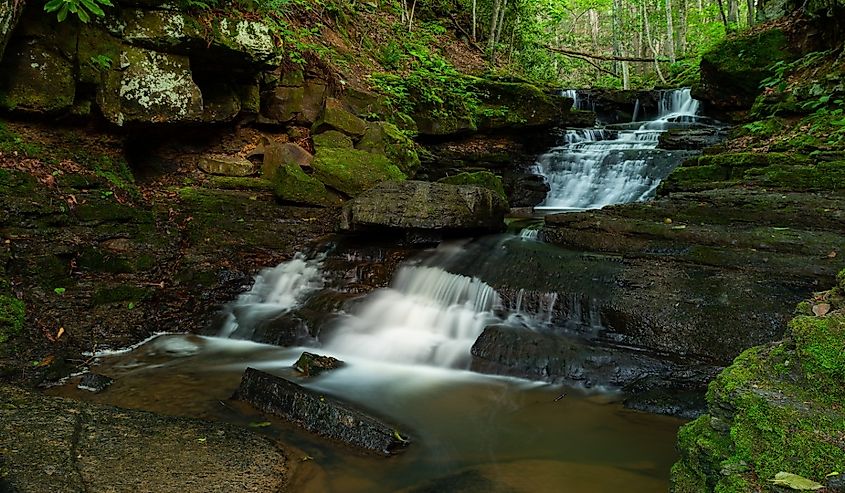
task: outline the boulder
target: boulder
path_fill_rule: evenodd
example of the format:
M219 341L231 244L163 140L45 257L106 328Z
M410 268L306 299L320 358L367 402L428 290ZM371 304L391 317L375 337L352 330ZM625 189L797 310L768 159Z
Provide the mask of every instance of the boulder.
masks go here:
M88 372L83 375L77 386L77 388L95 393L101 392L111 385L113 382L113 378L95 373Z
M717 128L676 128L660 134L658 141L658 148L669 150L700 150L718 143L724 138L725 132Z
M385 115L389 113L389 100L383 95L372 92L368 90L351 86L347 86L343 94L343 100L354 113L363 118L369 118L373 115Z
M488 171L479 171L477 172L465 172L443 178L437 181L441 183L456 185L472 185L487 188L497 193L503 200L507 201L507 198L502 181L500 177Z
M206 155L199 158L198 166L201 170L207 173L216 175L242 177L251 175L255 173L254 165L249 161L243 158L235 156L211 155Z
M537 127L550 127L560 123L565 113L569 111L572 105L571 99L545 93L534 85L522 82L504 82L485 79L479 79L472 82L472 88L477 94L482 104L477 117L479 130L511 129Z
M300 166L294 163L289 163L284 165L277 167L272 181L274 194L280 201L319 206L331 206L340 204L340 198L328 190L324 184L314 177L305 173Z
M384 181L395 180L404 180L406 177L398 167L390 162L386 156L353 149L320 148L313 162L314 176L326 185L349 196L354 197Z
M317 119L321 112L327 91L327 87L323 81L316 79L310 79L295 86L281 85L262 95L262 108L261 115L266 121L277 124L286 123L296 123L302 125L312 125Z
M301 167L310 167L314 158L312 154L298 145L293 143L281 143L271 142L263 147L264 154L262 168L262 177L269 180L274 178L278 169L290 165Z
M402 172L411 177L415 174L420 165L420 161L413 141L400 131L394 124L384 122L369 123L366 131L355 148L373 153L385 155L392 163L397 165Z
M98 87L97 102L105 118L119 126L134 123L181 123L201 120L203 116L203 99L199 88L193 81L188 57L162 53L126 46L112 68L104 74L102 84Z
M504 216L508 209L505 201L499 194L488 189L475 186L462 186L417 181L387 182L362 194L344 207L340 229L349 231L372 230L427 230L445 233L458 233L463 234L501 231L504 226Z
M324 132L328 130L337 130L356 139L362 137L365 133L368 127L365 121L351 113L340 100L332 98L327 98L320 114L312 128L312 132L316 134Z
M312 138L315 147L319 152L319 148L354 149L354 144L351 138L347 135L335 130L331 130L315 135Z
M54 113L69 109L73 105L76 86L73 63L66 58L57 50L49 46L42 45L38 40L19 41L10 45L0 67L0 108L29 113Z
M344 362L333 357L320 355L308 352L303 352L293 366L296 370L306 376L316 376L325 371L339 368L343 366Z
M329 439L338 441L367 452L389 456L402 451L409 443L409 439L394 426L334 398L308 389L285 379L251 368L246 368L234 398L247 402L264 412L280 417L293 423L308 431Z

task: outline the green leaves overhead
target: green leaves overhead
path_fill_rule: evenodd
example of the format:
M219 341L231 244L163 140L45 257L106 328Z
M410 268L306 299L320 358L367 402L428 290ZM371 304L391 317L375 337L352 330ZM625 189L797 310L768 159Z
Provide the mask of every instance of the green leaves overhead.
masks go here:
M113 6L110 0L50 0L44 6L44 11L50 13L56 13L58 21L63 22L71 14L76 15L81 22L86 23L90 20L92 15L101 17L106 14L101 6Z

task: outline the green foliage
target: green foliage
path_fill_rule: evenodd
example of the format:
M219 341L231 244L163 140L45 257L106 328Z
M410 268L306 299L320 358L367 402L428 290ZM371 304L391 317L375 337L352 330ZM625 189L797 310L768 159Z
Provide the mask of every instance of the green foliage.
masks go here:
M104 71L109 70L112 66L113 62L112 58L107 55L101 54L94 56L90 57L89 63L99 71Z
M14 297L6 295L0 295L0 344L5 342L10 338L17 334L22 330L25 316L25 307L22 301Z
M77 16L79 20L85 23L91 20L91 16L103 17L105 13L102 8L104 6L112 7L113 5L110 0L49 0L44 6L44 11L50 13L56 13L57 19L61 22L65 20L70 14Z

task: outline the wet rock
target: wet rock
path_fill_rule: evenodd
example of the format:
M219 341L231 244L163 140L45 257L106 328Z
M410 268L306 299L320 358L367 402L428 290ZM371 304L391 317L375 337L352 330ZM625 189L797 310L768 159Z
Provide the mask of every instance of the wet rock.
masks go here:
M9 45L0 67L0 108L28 113L54 113L69 109L73 103L76 87L73 64L53 47L42 44L39 40L19 40Z
M366 122L356 116L346 109L345 105L339 100L332 98L328 98L325 102L324 106L319 116L312 127L312 132L318 134L330 130L336 130L356 139L361 138L366 132L368 127Z
M387 456L398 453L408 445L409 441L397 428L331 397L312 391L287 380L252 368L247 368L234 397L250 403L262 411L284 418L311 432L332 440L336 440L362 450Z
M718 129L712 128L693 128L689 129L672 129L659 135L658 143L658 148L669 150L699 150L716 144L723 140L725 134Z
M508 209L506 203L499 194L486 188L415 181L387 182L363 194L345 206L341 222L341 229L348 231L365 231L378 230L400 232L404 230L435 232L439 234L466 234L501 231L504 225L503 218Z
M85 390L96 393L102 392L113 383L113 379L107 376L95 373L89 372L83 375L77 386L80 390Z
M550 187L543 177L538 175L527 174L518 177L510 182L508 194L510 204L514 207L533 207L540 204L544 201L548 194Z
M255 168L251 162L243 158L235 156L211 155L201 156L198 163L198 167L203 171L210 174L225 176L243 177L254 174Z
M97 102L104 116L114 124L121 126L131 123L179 123L203 120L203 99L199 88L193 81L188 57L162 53L128 46L120 53L119 60L114 60L114 66L104 75L102 84L98 87Z
M313 160L313 155L298 145L293 143L273 143L266 144L263 149L264 153L262 168L262 177L269 180L274 178L278 169L290 165L297 166L301 168L310 166Z
M476 172L465 172L443 178L437 181L441 183L456 185L472 185L487 188L497 193L503 200L507 201L507 197L500 177L488 171L480 171Z
M112 491L153 491L165 493L190 492L263 491L281 491L288 480L287 456L273 441L238 426L184 418L159 416L148 412L95 405L63 399L47 397L4 385L0 390L0 448L3 452L3 486L9 486L11 491L29 492Z
M339 368L343 366L344 362L333 357L320 355L308 352L303 352L293 366L296 370L306 376L316 376L325 371Z
M319 148L312 165L314 172L313 176L328 186L351 197L357 196L383 182L391 180L403 180L407 177L401 170L384 155L352 149Z

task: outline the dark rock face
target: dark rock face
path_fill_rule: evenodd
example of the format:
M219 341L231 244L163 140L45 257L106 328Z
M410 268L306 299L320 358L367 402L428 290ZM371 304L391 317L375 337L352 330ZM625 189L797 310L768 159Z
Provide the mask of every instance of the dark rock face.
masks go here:
M627 123L633 120L639 105L639 112L636 116L641 120L658 115L660 91L613 90L601 89L584 89L576 91L578 100L577 105L578 110L594 112L597 117L603 122L612 124L619 123Z
M668 150L700 150L714 145L722 141L726 135L725 131L720 130L713 128L689 128L687 129L672 129L660 135L658 139L658 148Z
M262 411L284 418L313 433L369 452L388 456L399 452L409 444L409 440L394 427L387 424L378 419L337 400L310 390L284 379L251 368L247 368L234 397L250 403Z
M90 372L83 375L77 387L77 388L90 391L96 393L102 392L104 390L113 383L113 378Z
M507 205L499 194L489 189L475 186L462 186L416 181L400 182L386 182L362 194L344 207L340 230L351 231L382 230L397 232L409 231L427 231L442 234L466 234L502 231Z
M306 376L315 376L325 371L339 368L344 365L343 361L337 359L333 357L320 355L304 351L297 361L293 365L294 369Z

